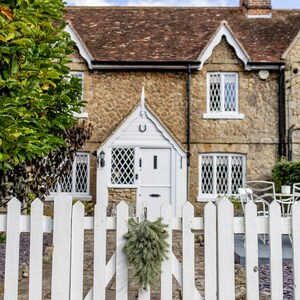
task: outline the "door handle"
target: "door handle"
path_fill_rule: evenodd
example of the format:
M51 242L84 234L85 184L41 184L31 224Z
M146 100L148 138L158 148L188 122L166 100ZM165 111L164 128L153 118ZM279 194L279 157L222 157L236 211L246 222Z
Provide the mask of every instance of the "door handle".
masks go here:
M160 197L162 195L156 194L151 194L148 196L153 197Z

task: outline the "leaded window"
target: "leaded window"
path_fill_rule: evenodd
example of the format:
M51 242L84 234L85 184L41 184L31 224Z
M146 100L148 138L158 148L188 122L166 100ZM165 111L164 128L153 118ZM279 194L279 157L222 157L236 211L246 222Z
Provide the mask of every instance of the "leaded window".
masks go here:
M81 80L82 87L81 100L83 100L83 95L84 79L84 72L76 71L72 71L71 70L70 75L78 78ZM81 113L83 113L84 107L81 107L80 109Z
M89 195L89 153L77 153L72 166L72 169L69 175L66 175L60 178L56 188L53 192L58 192L56 193L62 192L69 193L74 195L79 194Z
M200 185L200 194L205 195L225 195L238 194L238 188L243 187L245 182L245 156L240 154L216 153L210 154L201 154L199 163Z
M111 153L111 184L116 185L133 185L134 183L134 176L135 172L134 165L134 148L112 148Z
M208 91L208 113L238 113L238 73L208 73L207 77L208 85L207 87Z

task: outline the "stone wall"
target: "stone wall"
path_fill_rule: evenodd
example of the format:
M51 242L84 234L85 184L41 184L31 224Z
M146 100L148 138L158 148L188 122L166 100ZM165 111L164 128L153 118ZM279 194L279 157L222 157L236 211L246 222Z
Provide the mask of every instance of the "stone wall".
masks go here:
M245 71L243 65L229 44L224 39L215 49L212 56L206 63L201 71L193 71L191 83L191 143L190 200L195 204L198 193L198 161L199 153L208 152L234 152L246 154L247 159L247 179L270 179L271 169L276 160L278 137L278 73L270 71L270 76L263 82L258 76L258 71ZM88 102L85 109L89 114L89 118L94 124L95 129L92 139L86 146L85 150L93 152L103 143L139 103L142 85L145 87L145 93L146 103L178 141L186 147L187 135L187 72L152 71L88 71L85 63L77 57L71 65L72 70L85 70L84 85L84 98ZM241 120L220 120L204 119L203 115L206 111L206 77L208 71L234 71L239 73L239 112L246 116ZM95 158L92 158L91 191L94 197L96 186L95 180L96 176ZM119 197L113 189L110 193L110 198ZM125 196L130 198L133 194L131 189Z
M300 34L298 37L288 53L287 58L287 62L285 75L286 83L286 113L287 117L286 124L287 130L294 125L294 128L300 128ZM300 160L300 130L293 132L293 160Z

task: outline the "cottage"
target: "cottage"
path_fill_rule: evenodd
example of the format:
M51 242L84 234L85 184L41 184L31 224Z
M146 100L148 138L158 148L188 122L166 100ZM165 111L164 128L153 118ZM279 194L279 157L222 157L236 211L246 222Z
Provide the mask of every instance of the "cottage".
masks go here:
M79 117L89 118L95 125L93 137L75 160L72 175L62 180L59 190L69 192L79 199L95 199L107 202L113 200L124 199L137 204L148 200L155 215L160 204L166 201L172 204L174 215L180 216L182 204L188 200L193 203L210 201L218 195L237 194L237 190L246 180L270 178L272 167L279 157L290 154L294 160L300 157L300 140L297 136L300 123L300 10L272 10L271 0L240 0L240 7L203 7L199 8L143 7L67 7L67 29L76 43L76 53L72 55L71 69L74 75L83 78L83 98L88 102Z

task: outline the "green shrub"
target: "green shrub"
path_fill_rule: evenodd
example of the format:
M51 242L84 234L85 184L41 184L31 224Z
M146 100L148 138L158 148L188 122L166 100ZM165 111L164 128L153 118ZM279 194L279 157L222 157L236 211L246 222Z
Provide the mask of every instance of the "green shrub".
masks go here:
M278 191L279 191L282 185L288 185L292 186L294 182L295 183L299 183L300 181L300 161L296 161L292 162L285 159L281 159L280 161L276 163L272 169L272 178L275 184L277 192Z
M0 232L0 244L3 243L7 242L6 241L6 234L2 232L1 234Z

